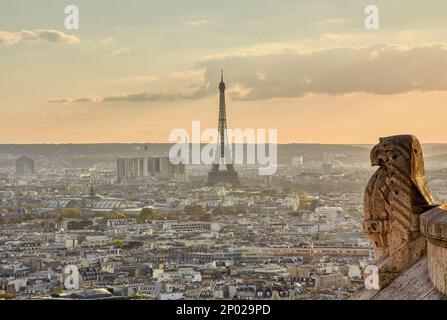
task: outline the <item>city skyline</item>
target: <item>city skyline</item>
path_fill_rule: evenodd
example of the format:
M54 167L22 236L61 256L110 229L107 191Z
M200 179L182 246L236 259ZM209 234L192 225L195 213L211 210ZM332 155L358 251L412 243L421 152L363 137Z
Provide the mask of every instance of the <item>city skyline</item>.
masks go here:
M202 1L178 2L163 4L155 2L83 1L38 2L22 1L0 4L0 12L5 13L0 22L0 102L3 124L0 130L0 143L168 143L171 130L178 128L190 129L192 121L200 121L203 128L215 128L220 70L224 67L228 89L227 104L230 128L277 128L279 143L374 144L378 137L405 132L418 136L422 143L447 143L447 132L440 131L445 113L444 102L447 97L447 79L440 71L445 65L447 23L443 15L447 6L443 1L432 0L422 4L415 1L375 1L380 10L380 30L365 30L364 25L366 1L349 1L342 7L320 1L284 2L260 1L213 3ZM64 7L70 4L78 5L80 13L80 30L66 30L64 26Z
M447 300L447 130L442 130L447 114L447 25L445 0L374 0L302 0L148 1L130 0L0 1L0 300L33 301L141 300L147 306L162 307L164 314L210 316L270 315L284 310L280 301L369 300Z

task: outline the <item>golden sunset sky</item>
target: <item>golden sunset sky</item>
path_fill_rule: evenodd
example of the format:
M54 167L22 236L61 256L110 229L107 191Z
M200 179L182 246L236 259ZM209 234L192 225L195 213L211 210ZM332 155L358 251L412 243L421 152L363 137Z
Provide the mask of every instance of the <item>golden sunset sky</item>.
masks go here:
M447 114L447 2L443 0L404 0L384 1L342 0L337 1L305 0L148 1L86 0L82 1L17 0L0 2L0 143L168 142L169 133L176 128L190 129L192 120L200 120L203 129L217 126L219 70L224 69L227 88L227 107L229 128L277 128L279 143L376 143L379 136L406 133L415 134L423 143L447 141L446 119ZM365 6L374 3L380 8L380 30L368 30L364 28ZM80 30L66 30L64 9L67 4L76 4L80 12Z

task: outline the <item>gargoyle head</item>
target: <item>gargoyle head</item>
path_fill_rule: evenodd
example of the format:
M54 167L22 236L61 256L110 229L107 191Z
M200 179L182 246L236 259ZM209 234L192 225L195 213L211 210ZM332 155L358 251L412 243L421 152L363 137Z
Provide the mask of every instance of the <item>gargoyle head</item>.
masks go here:
M422 150L417 138L411 135L400 135L394 136L379 138L379 143L373 147L370 154L371 166L378 166L387 168L395 166L399 163L399 167L403 166L411 169L412 162L418 163L423 162L422 154Z
M394 180L405 179L409 179L412 183L419 191L422 200L418 202L429 204L433 203L433 199L429 190L425 177L424 162L422 148L416 137L412 135L397 135L378 139L379 143L372 148L370 156L372 166L379 166L387 171L389 175L394 177Z

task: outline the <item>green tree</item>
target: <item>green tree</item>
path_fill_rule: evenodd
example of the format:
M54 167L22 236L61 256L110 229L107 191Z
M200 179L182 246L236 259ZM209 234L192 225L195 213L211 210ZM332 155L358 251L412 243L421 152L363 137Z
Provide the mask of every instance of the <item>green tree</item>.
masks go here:
M59 297L60 295L63 291L63 289L61 285L57 286L56 286L51 289L50 296L53 297Z
M113 246L118 248L122 248L124 244L123 240L115 239L117 240L113 240L108 243Z
M143 208L137 218L137 222L141 224L145 223L147 220L151 220L155 219L155 213L152 208Z
M82 219L83 217L83 215L80 209L78 208L66 208L62 209L60 216L63 218L78 219Z

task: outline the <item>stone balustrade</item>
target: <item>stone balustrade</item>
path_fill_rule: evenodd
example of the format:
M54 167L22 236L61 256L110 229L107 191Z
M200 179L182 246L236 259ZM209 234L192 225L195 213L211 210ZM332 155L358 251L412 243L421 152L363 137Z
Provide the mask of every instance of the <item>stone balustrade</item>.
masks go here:
M435 287L445 295L447 295L447 206L440 206L430 210L421 215L420 220L420 232L426 237L427 243L427 260L429 277Z

